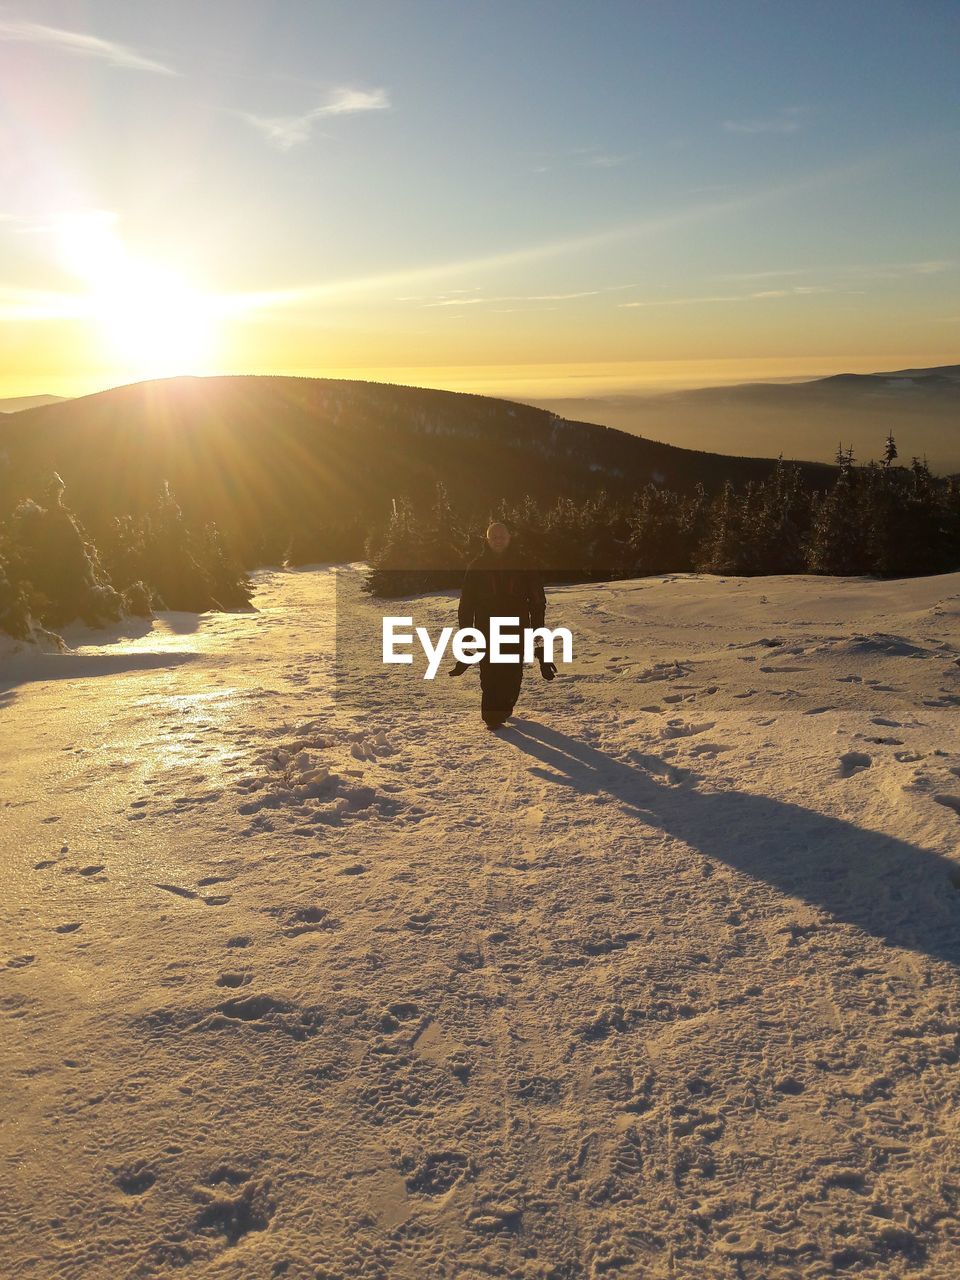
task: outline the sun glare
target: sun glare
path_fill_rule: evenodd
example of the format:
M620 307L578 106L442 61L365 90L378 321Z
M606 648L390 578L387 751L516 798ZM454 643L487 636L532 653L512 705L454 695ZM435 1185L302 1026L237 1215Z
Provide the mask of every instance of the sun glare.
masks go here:
M214 300L172 271L132 256L119 238L111 218L94 214L66 220L60 229L59 244L61 263L87 285L90 318L100 331L105 356L129 377L140 378L211 372L218 341Z
M105 282L96 297L99 325L112 354L137 376L164 376L187 373L199 373L209 369L214 344L213 317L204 297L174 275L140 266L124 279Z

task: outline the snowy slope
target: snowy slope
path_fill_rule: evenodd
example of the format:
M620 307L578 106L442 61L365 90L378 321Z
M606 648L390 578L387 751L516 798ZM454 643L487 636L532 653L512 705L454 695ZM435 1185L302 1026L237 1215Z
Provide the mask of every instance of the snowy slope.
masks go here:
M574 630L575 662L551 686L527 677L514 726L493 736L479 722L476 674L432 682L358 658L380 617L352 569L322 570L258 575L255 613L166 617L122 637L74 632L72 655L6 654L0 667L0 795L5 882L0 939L0 1052L7 1119L0 1134L0 1274L28 1277L321 1277L671 1277L956 1276L960 1246L958 1108L960 1028L960 575L892 583L807 578L719 579L684 576L550 591L548 618ZM452 622L453 599L435 596L408 605L420 623Z

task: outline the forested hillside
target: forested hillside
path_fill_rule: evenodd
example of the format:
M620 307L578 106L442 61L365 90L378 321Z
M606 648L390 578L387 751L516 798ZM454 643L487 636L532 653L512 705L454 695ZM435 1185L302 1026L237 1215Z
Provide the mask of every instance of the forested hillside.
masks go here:
M276 562L291 551L295 559L318 560L359 553L370 526L385 520L394 499L424 500L441 480L456 507L483 520L491 504L530 496L543 503L562 497L582 499L603 491L626 498L649 483L688 493L699 483L716 493L728 479L738 485L769 475L773 461L727 457L675 448L600 426L560 419L548 411L485 397L371 383L272 377L220 377L143 383L20 413L0 422L0 512L37 493L55 470L63 478L70 505L95 538L118 516L144 514L167 481L188 521L214 521L245 564ZM825 483L832 469L807 463L802 474L810 487Z
M369 559L371 591L393 595L455 584L491 515L509 520L526 551L556 580L604 579L689 570L737 574L828 573L900 576L947 571L960 566L960 495L956 482L940 482L918 458L908 468L896 464L897 444L889 437L883 463L857 467L850 451L839 451L836 466L738 458L679 449L592 424L568 421L541 409L475 396L378 384L283 378L234 377L145 383L12 415L0 423L0 629L22 636L80 618L92 624L158 608L193 611L243 606L251 596L246 572L261 565Z

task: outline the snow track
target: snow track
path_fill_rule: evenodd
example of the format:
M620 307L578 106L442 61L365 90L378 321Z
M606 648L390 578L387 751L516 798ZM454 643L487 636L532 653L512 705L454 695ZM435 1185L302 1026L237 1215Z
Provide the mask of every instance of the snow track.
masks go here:
M2 842L6 885L0 947L0 1047L10 1121L0 1137L0 1274L58 1280L213 1278L523 1280L759 1280L853 1275L954 1280L960 1252L957 1062L960 1058L960 665L960 576L895 583L804 579L724 580L682 576L550 591L549 621L574 630L576 665L549 685L527 673L516 717L498 734L482 727L476 674L428 683L403 670L333 650L335 626L376 617L352 570L261 574L254 614L167 618L131 636L72 635L73 656L9 656L0 672ZM410 604L431 631L450 620L453 600L441 595Z

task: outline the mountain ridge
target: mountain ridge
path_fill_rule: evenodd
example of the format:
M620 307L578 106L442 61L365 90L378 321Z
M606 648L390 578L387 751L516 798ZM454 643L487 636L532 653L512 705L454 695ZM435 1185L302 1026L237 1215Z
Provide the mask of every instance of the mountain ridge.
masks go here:
M393 499L430 500L439 480L461 508L482 518L499 500L581 498L604 491L626 498L650 483L689 493L698 482L714 493L729 479L739 485L769 475L775 459L730 457L676 447L593 423L565 419L538 407L476 395L370 382L246 375L139 382L65 402L22 411L0 421L0 448L7 456L0 482L0 504L40 495L54 470L64 478L70 504L94 530L117 515L147 511L166 479L188 516L214 520L229 533L268 539L269 526L297 519L382 519ZM806 463L800 466L810 488L827 484L833 468Z
M66 398L47 394L38 394L36 395L4 398L0 398L0 413L9 414L23 411L32 408L45 406L51 404L63 402Z
M733 455L798 454L805 462L833 459L838 445L851 446L859 460L881 457L886 436L892 430L905 457L926 455L934 471L944 474L960 472L960 364L862 374L843 373L797 382L749 382L646 394L630 393L603 397L538 399L536 403L555 412L582 414L642 437L653 436L683 448L696 444Z

